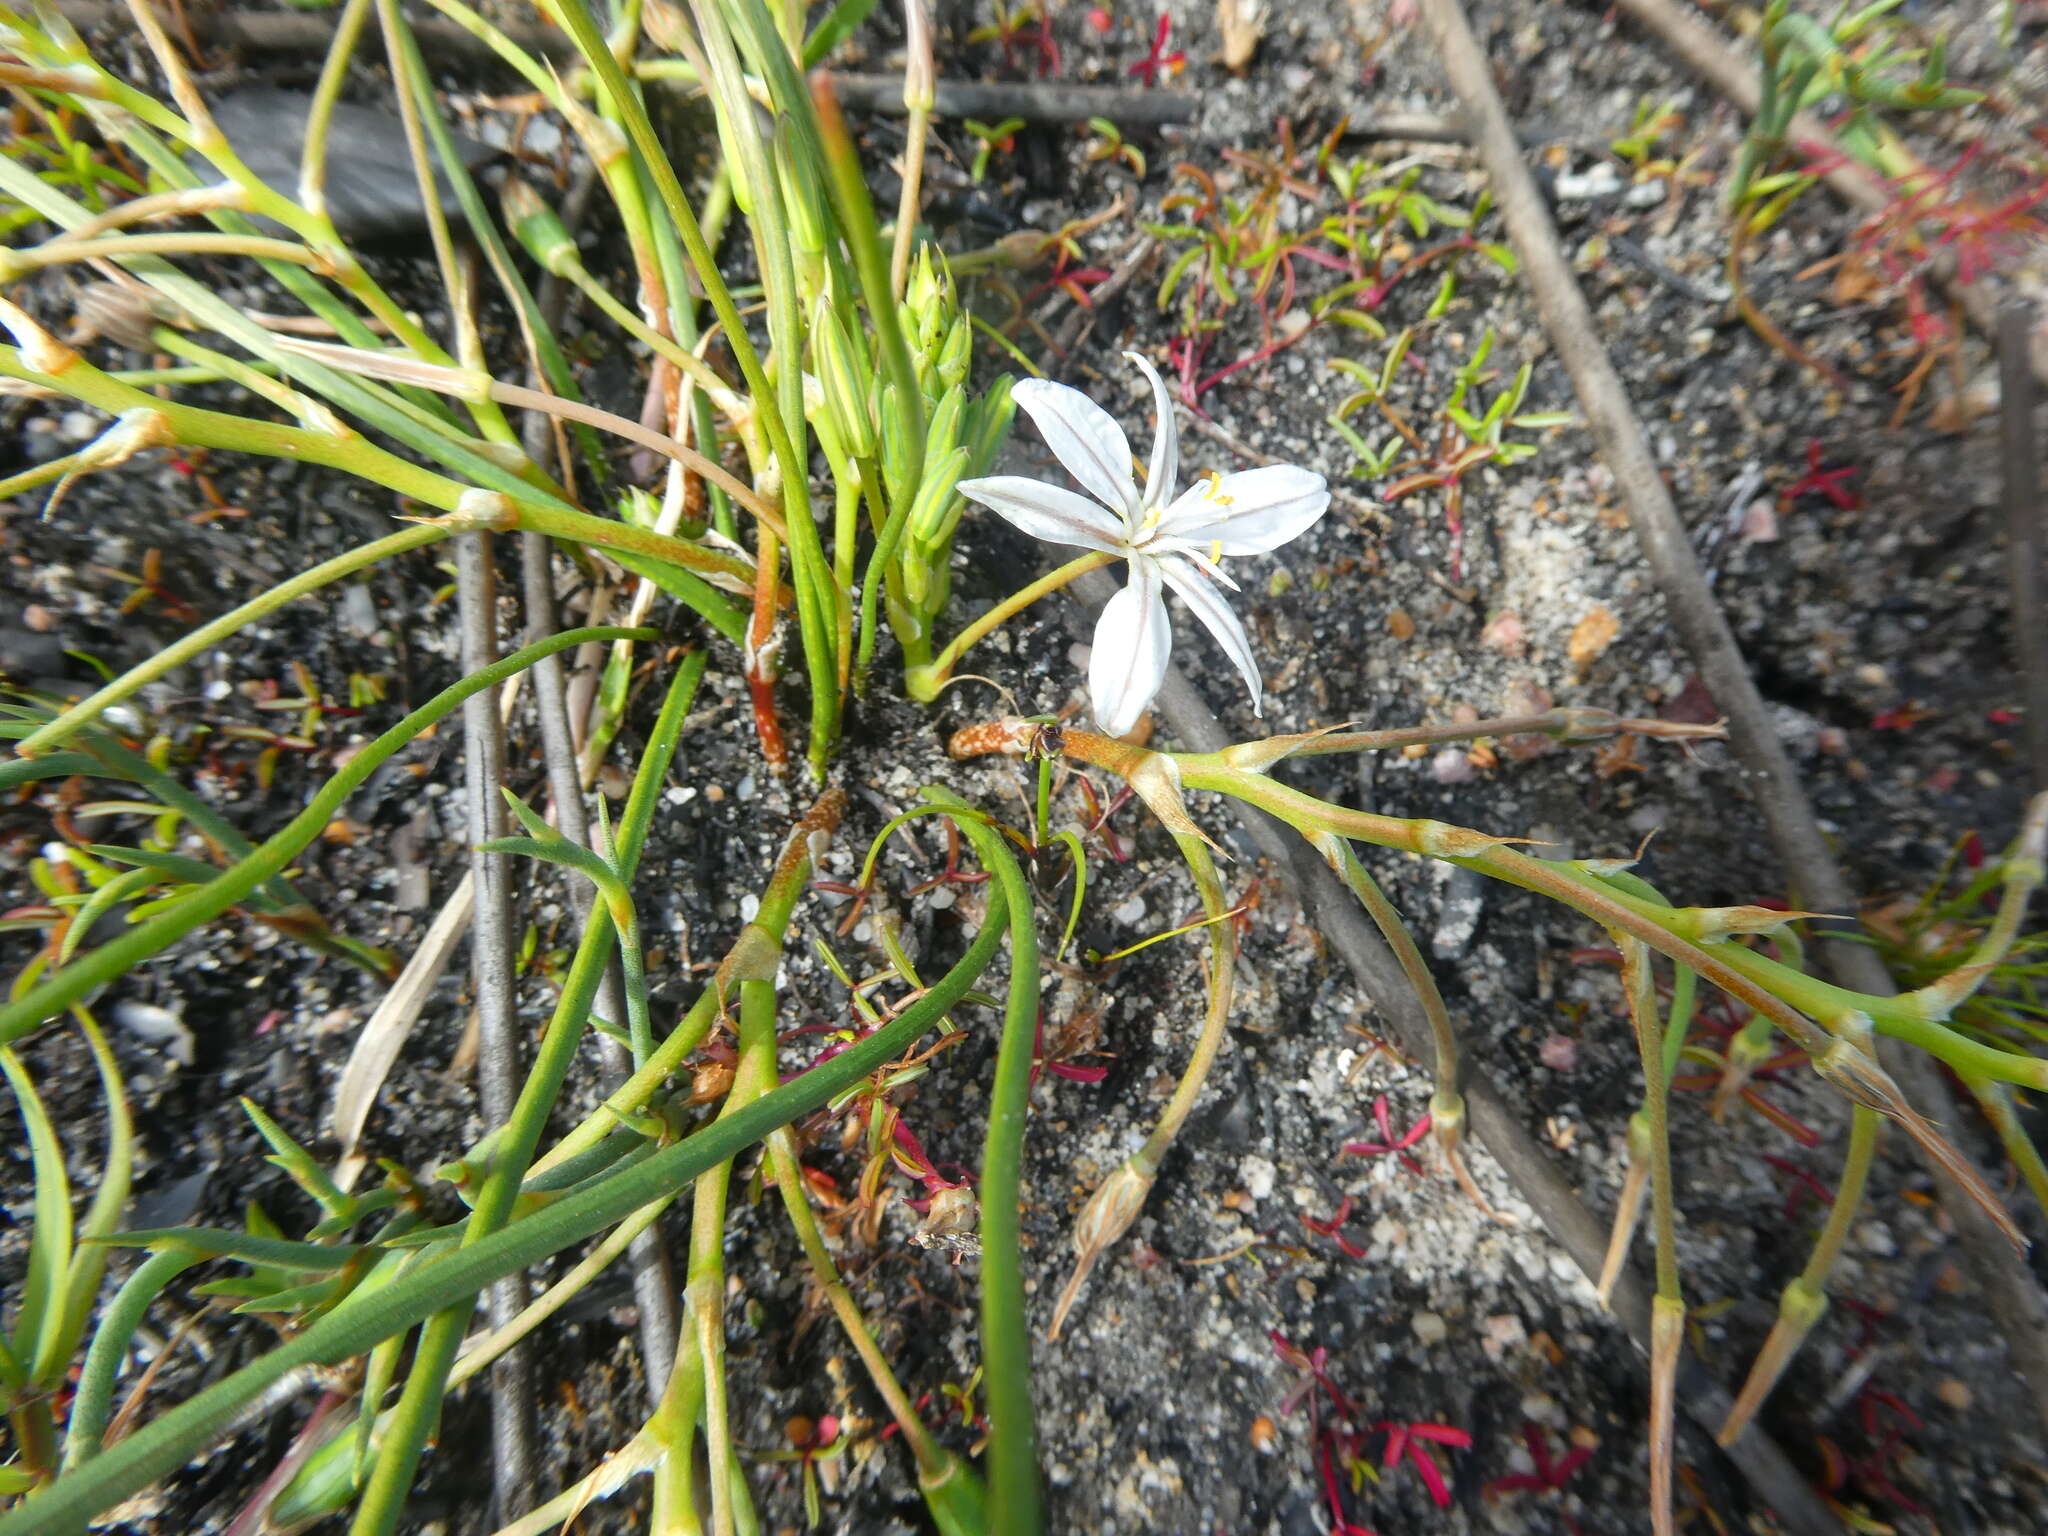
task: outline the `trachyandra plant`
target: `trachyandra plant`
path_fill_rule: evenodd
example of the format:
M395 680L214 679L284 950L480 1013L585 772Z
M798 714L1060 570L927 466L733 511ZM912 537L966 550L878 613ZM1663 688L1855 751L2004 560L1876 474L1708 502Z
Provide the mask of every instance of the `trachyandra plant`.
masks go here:
M398 497L409 525L274 586L78 700L5 704L0 790L35 795L76 778L120 785L119 798L63 805L62 852L32 871L41 899L4 920L37 937L0 1005L0 1066L18 1106L37 1186L23 1283L8 1300L0 1392L10 1432L0 1536L84 1529L263 1410L316 1389L288 1452L240 1488L234 1535L348 1512L354 1536L395 1530L451 1392L492 1370L614 1265L654 1275L640 1357L650 1388L642 1427L596 1465L508 1509L502 1534L539 1533L643 1479L663 1534L758 1529L755 1475L728 1375L728 1209L759 1165L773 1182L817 1292L859 1361L906 1450L932 1525L950 1536L1042 1528L1023 1227L1024 1138L1040 1050L1040 904L1072 880L1053 962L1063 972L1088 895L1090 848L1127 857L1103 827L1101 779L1122 780L1172 838L1201 916L1143 942L1196 937L1204 949L1204 1016L1146 1141L1105 1178L1074 1224L1075 1267L1047 1320L1056 1336L1153 1189L1225 1043L1247 892L1232 904L1227 874L1185 793L1234 796L1294 827L1336 871L1389 942L1428 1019L1435 1085L1428 1133L1444 1166L1477 1198L1464 1158L1460 1040L1431 974L1359 842L1444 861L1553 897L1609 931L1643 1062L1644 1094L1632 1146L1657 1237L1653 1515L1670 1527L1671 1421L1684 1300L1666 1105L1704 987L1751 1011L1724 1057L1731 1094L1777 1032L1858 1107L1837 1203L1730 1424L1753 1412L1823 1306L1829 1276L1884 1118L1967 1175L1870 1050L1879 1032L1931 1053L1980 1090L2048 1085L2014 1017L1986 1009L1980 989L2026 973L2018 915L2040 879L2047 802L1974 897L1998 887L1895 999L1832 988L1805 973L1796 927L1804 916L1760 907L1681 908L1614 859L1544 862L1515 839L1327 804L1272 776L1285 758L1544 732L1570 741L1713 731L1578 711L1371 733L1343 729L1172 755L1125 740L1159 692L1172 588L1219 644L1261 708L1262 658L1234 612L1226 560L1270 552L1314 526L1330 500L1311 469L1274 465L1180 484L1180 442L1167 383L1134 353L1156 420L1142 481L1125 430L1107 411L1065 385L977 385L972 321L944 256L919 236L920 148L935 96L932 40L921 0L907 5L905 97L911 147L893 229L885 234L838 110L810 70L865 14L847 0L806 36L800 9L763 0L649 0L602 18L584 0L539 0L575 65L546 67L464 0L430 2L517 72L560 119L593 172L628 283L615 292L547 193L513 180L495 218L444 120L397 0L346 0L290 187L257 178L222 132L155 11L134 5L136 31L168 84L160 100L96 59L54 10L0 5L1 78L33 126L32 144L0 162L0 221L14 234L54 232L0 256L0 374L29 392L81 401L113 419L95 442L0 489L55 488L171 445L294 460L356 477ZM514 855L565 870L591 899L503 1108L436 1168L378 1164L381 1179L355 1187L254 1103L256 1133L312 1215L297 1229L253 1204L234 1226L123 1230L132 1129L96 998L207 925L238 914L385 977L393 957L333 932L287 873L337 822L351 794L461 710L472 779L477 1012L511 1011L512 929L488 889ZM879 891L882 845L908 824L938 817L948 830L944 870L958 925L916 957L875 903L880 961L846 981L845 1012L818 1030L780 1028L784 956L803 899L850 805L825 787L787 833L735 936L679 1018L655 1005L642 862L701 684L719 661L746 682L764 761L789 755L778 701L781 660L792 637L809 687L806 757L834 773L846 709L878 684L885 623L903 656L905 693L927 702L954 677L965 651L1018 611L1085 571L1123 561L1086 679L1098 732L1011 718L960 732L954 750L1027 758L1038 792L1019 827L938 784L887 821L850 886L850 922ZM173 724L135 702L152 685L297 597L450 542L468 674L319 768L331 772L282 826L253 843L183 778L195 767ZM1249 159L1260 181L1249 206L1225 208L1211 184L1165 281L1184 285L1184 400L1258 358L1202 376L1200 351L1237 289L1291 309L1296 263L1331 268L1314 319L1385 337L1376 309L1408 276L1478 251L1471 215L1431 202L1410 177L1374 186L1361 165ZM893 1164L932 1197L918 1237L977 1257L979 1359L941 1388L985 1445L932 1421L883 1348L819 1210L799 1121L842 1112L865 1133L860 1196L871 1203ZM445 301L445 335L401 305L352 249L326 199L327 123L373 18L389 59ZM155 1303L207 1265L199 1290L267 1321L278 1340L168 1408L129 1357ZM905 1121L902 1091L935 1071L941 1042L1000 1018L973 1189L936 1168ZM1085 554L996 602L945 640L955 539L970 504ZM44 1105L23 1046L58 1021L75 1022L92 1053L108 1105L99 1183L81 1215L68 1182L84 1164ZM581 399L549 295L571 292L632 342L649 366L644 420ZM1446 495L1476 462L1513 462L1509 430L1550 424L1522 411L1527 369L1485 401L1483 343L1458 375L1439 466ZM657 82L685 82L717 117L716 170L693 198L654 132L645 98ZM546 800L492 776L502 689L523 679L547 744ZM636 684L660 696L615 822L590 824L585 795L631 719ZM1357 1467L1367 1432L1447 1497L1427 1444L1463 1447L1465 1432L1432 1422L1349 1425L1343 1453ZM516 530L530 561L524 644L498 655L492 537ZM1080 490L987 472L1020 404ZM305 314L272 324L181 263L253 261ZM605 595L561 630L550 611L556 550L580 559ZM1310 172L1340 198L1310 234L1280 241L1281 196ZM41 311L26 279L94 263L78 325ZM588 646L606 658L578 745L557 659ZM817 1420L770 1455L801 1462L809 1503L817 1464L845 1444ZM679 1288L660 1275L662 1219L688 1196L687 1262ZM645 621L664 594L701 620L700 644L671 647ZM589 1043L610 1074L591 1113L569 1114L572 1071ZM615 474L603 436L663 465L657 487ZM73 824L103 815L147 829L119 842L85 843ZM307 740L326 706L310 671L289 706ZM111 368L102 342L162 353L170 368ZM1284 1355L1348 1415L1320 1353ZM558 1256L567 1264L537 1296L500 1285ZM245 396L241 409L199 408L178 392L195 383ZM116 1247L143 1254L103 1305L102 1270ZM1092 828L1059 827L1063 793L1088 801ZM456 243L435 178L459 207L476 258ZM1381 410L1405 341L1375 375Z

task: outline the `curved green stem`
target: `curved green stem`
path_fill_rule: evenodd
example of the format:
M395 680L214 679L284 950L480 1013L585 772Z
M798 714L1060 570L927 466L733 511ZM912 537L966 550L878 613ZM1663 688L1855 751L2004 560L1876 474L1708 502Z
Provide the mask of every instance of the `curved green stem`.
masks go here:
M1041 1529L1042 1516L1031 1387L1030 1333L1021 1257L1022 1161L1040 996L1038 954L1031 897L1021 871L999 832L981 813L947 790L927 785L921 797L950 812L1007 903L1011 969L993 1087L990 1096L980 1195L982 1249L982 1348L989 1392L990 1446L990 1504L997 1536L1026 1536Z
M25 757L55 749L110 708L285 604L390 557L430 545L450 536L451 529L433 525L413 526L335 557L284 582L174 642L69 708L20 742L16 750Z
M1159 1118L1134 1159L1148 1172L1155 1174L1196 1103L1223 1042L1234 993L1237 935L1229 920L1224 894L1210 847L1197 836L1175 832L1175 840L1191 872L1208 921L1205 927L1208 943L1206 1004L1203 1022L1188 1063Z
M1650 1464L1650 1514L1654 1536L1670 1536L1674 1528L1672 1507L1676 1377L1685 1310L1678 1265L1675 1226L1675 1199L1667 1116L1669 1087L1650 949L1637 937L1617 931L1613 933L1622 955L1624 989L1637 1036L1645 1081L1644 1107L1649 1125L1650 1176L1655 1244L1656 1287L1652 1309Z
M1115 562L1120 557L1104 552L1090 552L1062 565L994 605L963 628L928 666L912 669L905 683L913 699L926 702L935 698L966 651L1013 616L1081 576ZM874 564L879 564L883 553L878 545ZM872 588L875 574L871 563L869 584Z
M939 1473L947 1463L947 1454L932 1436L889 1363L829 1251L811 1206L793 1136L784 1128L767 1138L768 1166L812 1273L868 1372L871 1381L902 1432L922 1477Z
M1724 1447L1737 1440L1766 1399L1809 1333L1827 1311L1827 1283L1853 1222L1861 1211L1866 1182L1880 1138L1883 1117L1873 1110L1859 1104L1853 1107L1848 1149L1835 1198L1804 1270L1784 1289L1778 1316L1717 1436Z
M154 1301L180 1273L204 1261L207 1256L187 1248L175 1247L155 1252L126 1278L105 1312L89 1346L71 1411L63 1453L63 1467L68 1470L100 1455L100 1442L111 1416L113 1393L121 1362Z

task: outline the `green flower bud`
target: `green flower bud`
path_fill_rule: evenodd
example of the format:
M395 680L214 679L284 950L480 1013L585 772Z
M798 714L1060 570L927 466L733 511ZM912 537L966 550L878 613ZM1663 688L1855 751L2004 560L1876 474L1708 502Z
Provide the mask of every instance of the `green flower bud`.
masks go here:
M912 505L908 526L909 536L920 548L930 550L942 541L948 513L956 500L956 487L966 468L969 453L965 447L955 446L943 454L927 457L924 480ZM936 552L942 560L946 551L937 548Z
M890 504L897 505L914 489L909 483L911 445L903 425L901 407L895 386L890 385L883 388L880 416L881 461Z
M1014 381L1009 375L1004 375L975 403L965 435L970 451L971 473L976 476L983 474L991 464L1006 438L1015 413L1015 405L1011 392Z
M875 431L868 404L868 375L864 354L826 298L822 295L814 311L811 339L814 370L822 388L824 413L829 417L846 451L856 458L868 458L874 453Z
M971 360L971 323L965 315L958 315L953 320L940 347L936 363L937 382L942 389L958 386L966 379Z
M927 485L932 471L930 466L961 445L966 403L964 389L956 384L944 394L932 412L927 428L925 451Z

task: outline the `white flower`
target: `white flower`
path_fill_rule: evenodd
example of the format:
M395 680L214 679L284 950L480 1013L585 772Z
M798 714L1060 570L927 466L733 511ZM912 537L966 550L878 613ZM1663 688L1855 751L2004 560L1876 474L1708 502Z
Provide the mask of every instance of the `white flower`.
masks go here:
M1154 392L1158 423L1142 494L1133 479L1133 453L1123 430L1105 410L1073 388L1036 379L1016 384L1012 396L1033 420L1057 459L1089 495L1023 477L1001 476L961 482L958 489L1036 539L1114 554L1129 561L1130 582L1104 606L1094 634L1088 681L1095 718L1103 731L1116 736L1130 732L1163 683L1172 640L1162 591L1169 586L1204 624L1242 674L1259 713L1263 686L1245 630L1217 588L1238 589L1220 567L1224 557L1267 553L1305 532L1325 513L1330 497L1323 477L1299 466L1277 465L1200 479L1177 498L1178 442L1172 403L1158 372L1136 352L1124 355L1147 375Z

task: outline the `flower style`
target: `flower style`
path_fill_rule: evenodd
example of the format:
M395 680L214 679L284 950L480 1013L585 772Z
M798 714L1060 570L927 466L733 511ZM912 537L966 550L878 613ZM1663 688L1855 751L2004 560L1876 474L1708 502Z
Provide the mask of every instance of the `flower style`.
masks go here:
M1087 681L1097 724L1116 737L1131 731L1163 683L1173 641L1162 590L1169 586L1213 635L1244 678L1257 712L1262 712L1262 682L1245 630L1218 588L1239 589L1219 566L1224 557L1267 553L1307 531L1323 514L1330 500L1324 477L1299 466L1277 465L1201 479L1176 497L1179 449L1171 399L1157 371L1140 354L1125 353L1153 385L1158 423L1142 494L1133 477L1133 453L1124 431L1104 409L1075 389L1038 379L1018 383L1012 396L1035 423L1056 457L1087 495L1025 477L999 476L960 482L958 489L1036 539L1117 555L1129 562L1129 583L1105 605L1094 634Z

